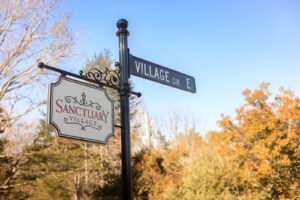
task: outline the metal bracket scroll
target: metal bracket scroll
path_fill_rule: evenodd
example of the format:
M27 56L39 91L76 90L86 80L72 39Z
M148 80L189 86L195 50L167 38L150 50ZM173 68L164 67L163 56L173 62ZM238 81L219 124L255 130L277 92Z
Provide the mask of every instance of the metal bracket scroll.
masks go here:
M84 70L80 70L80 76L84 77L85 78L91 79L108 84L113 86L117 86L119 85L120 75L120 71L119 64L117 61L115 64L116 68L116 70L111 70L107 68L106 68L103 70L102 70L95 68L90 69L84 76L83 71Z
M95 77L99 76L94 73L96 72L92 72L91 71L90 76L84 75L82 70L80 70L80 75L79 75L63 70L53 67L52 67L41 62L38 65L39 68L44 69L42 68L54 71L59 73L63 76L70 76L87 81L98 84L101 86L105 86L119 91L120 93L121 89L117 83L117 81L118 83L120 78L119 73L120 67L118 67L119 63L115 63L115 67L116 66L119 68L116 70L112 71L108 71L108 73L106 73L102 72L102 75L100 72L99 77L101 76L102 80L109 80L107 83L99 81L98 79L93 79L89 78L94 76L92 75L93 73ZM133 94L137 96L137 97L141 97L141 93L139 92L135 92L131 90L130 89L130 94Z

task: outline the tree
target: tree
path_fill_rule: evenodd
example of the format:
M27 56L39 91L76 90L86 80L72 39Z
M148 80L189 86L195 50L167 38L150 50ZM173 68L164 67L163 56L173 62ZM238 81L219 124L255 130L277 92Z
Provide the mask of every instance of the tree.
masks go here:
M69 27L70 14L58 17L55 9L58 5L58 0L47 0L43 1L37 0L28 1L22 0L1 0L0 11L0 106L5 109L6 114L5 119L0 121L0 127L9 127L22 117L41 105L45 103L38 95L41 91L37 89L39 84L44 81L45 72L37 68L37 63L42 61L50 65L58 66L64 59L74 55L73 49L77 41Z
M267 193L264 188L254 191L251 193L245 193L241 187L241 177L239 173L240 169L236 168L235 166L228 162L226 158L221 157L211 146L205 145L197 146L193 151L194 155L189 157L189 158L185 164L182 174L180 187L176 186L176 184L169 184L164 191L164 199L180 199L191 200L195 199L202 200L207 200L222 199L226 200L257 199L265 199L268 194Z
M69 25L70 15L68 14L60 17L56 16L56 11L55 9L58 5L58 1L54 0L45 1L31 0L33 1L17 0L2 0L0 4L0 133L12 133L14 124L22 117L29 113L36 108L44 104L44 98L39 97L40 92L39 88L45 79L46 73L37 68L37 63L41 61L45 62L51 65L57 65L67 58L74 55L73 48L77 43L76 39L70 30ZM29 142L26 139L21 146L14 145L17 150L10 154L7 153L8 145L13 144L11 134L6 134L0 138L2 147L0 163L1 167L0 195L5 194L7 198L20 199L23 193L21 192L19 197L15 187L23 186L25 182L17 180L20 174L19 168L25 161L24 151Z
M299 166L300 150L299 152L300 139L299 135L300 131L300 99L296 97L292 91L280 89L280 94L276 96L275 101L271 102L269 100L271 94L268 89L268 84L262 83L259 88L252 92L248 89L243 92L246 102L245 104L236 110L237 115L234 120L227 116L223 116L223 119L219 123L221 131L215 132L211 132L207 135L211 145L218 147L219 153L224 156L227 156L236 167L246 170L250 173L241 173L241 182L250 183L245 185L246 190L251 193L255 190L265 188L269 190L269 199L296 199L299 194Z
M77 200L84 199L83 184L84 180L81 178L84 173L84 147L81 142L59 138L57 138L51 130L46 125L44 120L42 120L40 129L37 137L32 145L28 146L24 157L19 168L18 176L15 180L15 182L24 184L27 188L25 192L32 199L71 199L72 197ZM21 190L20 188L16 188L15 191Z
M94 193L93 187L101 183L102 176L98 175L104 171L101 163L101 159L99 155L99 146L88 144L86 146L84 142L60 138L56 137L54 132L46 124L42 119L38 132L38 137L36 137L33 143L29 145L18 155L22 155L20 158L16 159L18 163L14 163L14 159L6 156L1 160L0 187L0 198L7 199L66 199L87 200ZM90 175L89 184L85 183L85 159L89 160L88 171ZM86 158L85 147L89 148L89 153Z
M184 171L186 167L189 163L188 162L189 158L194 156L195 150L201 148L204 143L198 132L197 134L192 128L185 133L181 133L177 135L176 140L170 142L170 146L166 149L162 149L158 146L156 146L150 151L143 150L136 154L135 159L135 187L137 199L181 199L179 193L177 193L182 186L182 177L185 177Z

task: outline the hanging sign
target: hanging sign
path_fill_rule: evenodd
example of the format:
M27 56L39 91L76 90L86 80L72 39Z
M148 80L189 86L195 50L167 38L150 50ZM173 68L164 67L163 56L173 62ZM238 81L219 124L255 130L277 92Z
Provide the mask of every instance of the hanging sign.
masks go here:
M146 79L150 80L166 85L179 89L194 93L196 92L196 88L195 81L194 77L190 76L174 70L165 67L145 60L131 55L130 58L130 73L133 75Z
M47 115L48 123L54 126L58 134L58 136L63 137L106 144L109 137L114 135L114 110L113 101L108 96L105 89L61 76L60 76L57 82L49 84L48 91L48 100Z

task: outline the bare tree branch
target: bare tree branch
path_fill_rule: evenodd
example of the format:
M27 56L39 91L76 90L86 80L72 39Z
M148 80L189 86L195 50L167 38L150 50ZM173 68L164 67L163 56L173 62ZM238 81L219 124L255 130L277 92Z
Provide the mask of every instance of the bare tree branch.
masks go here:
M58 65L67 58L74 56L74 47L78 43L73 33L69 28L70 14L60 17L55 15L55 9L58 5L58 0L53 0L45 1L35 0L28 1L22 0L2 0L0 11L0 107L4 108L7 114L6 119L2 121L0 126L11 125L23 116L45 103L43 98L32 98L38 94L37 84L43 83L44 77L48 74L37 68L37 63L41 61L53 65ZM30 94L23 91L30 89ZM25 99L30 102L26 103ZM21 104L22 109L19 109Z

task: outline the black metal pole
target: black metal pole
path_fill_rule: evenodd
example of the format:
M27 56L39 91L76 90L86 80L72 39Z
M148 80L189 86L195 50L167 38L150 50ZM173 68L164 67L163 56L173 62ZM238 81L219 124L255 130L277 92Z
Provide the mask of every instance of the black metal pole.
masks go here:
M128 48L127 37L129 36L128 27L128 23L126 19L120 19L117 23L118 32L116 33L119 38L119 61L121 69L120 85L121 89L120 93L121 107L121 122L122 130L121 128L122 158L122 198L125 200L131 200L131 175L130 168L131 170L130 157L131 159L130 150L130 132L129 103L130 87L128 79L129 79L129 61Z

